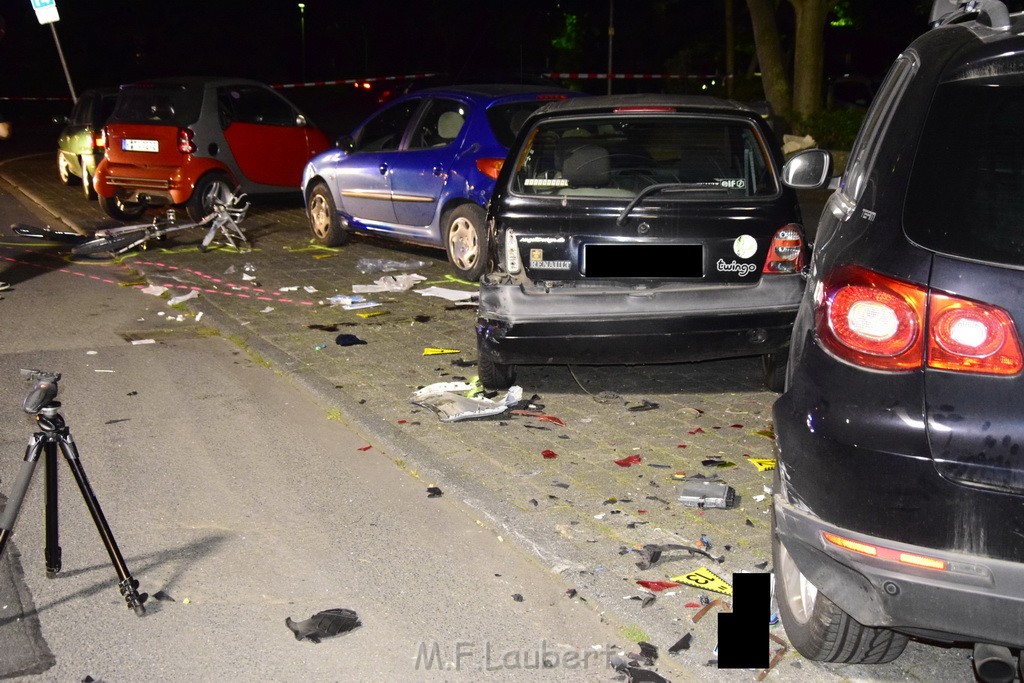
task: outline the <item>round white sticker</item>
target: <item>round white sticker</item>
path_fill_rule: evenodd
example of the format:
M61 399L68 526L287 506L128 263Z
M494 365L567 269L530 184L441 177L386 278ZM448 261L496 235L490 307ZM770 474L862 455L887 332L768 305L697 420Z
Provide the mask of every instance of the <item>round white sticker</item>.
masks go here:
M749 235L741 235L734 241L733 248L737 257L744 259L752 257L757 252L757 242L755 238Z

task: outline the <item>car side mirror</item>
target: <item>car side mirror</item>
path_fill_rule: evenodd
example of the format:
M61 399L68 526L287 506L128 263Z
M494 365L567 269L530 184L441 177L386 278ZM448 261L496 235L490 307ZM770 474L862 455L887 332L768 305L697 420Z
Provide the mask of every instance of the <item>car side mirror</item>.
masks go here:
M809 149L798 152L788 159L783 167L782 181L786 186L796 189L822 189L828 185L833 171L833 161L832 156L827 150L817 149Z
M335 146L340 150L350 154L354 149L354 140L351 135L342 135L336 139Z
M301 127L305 127L309 124L306 118L303 114L297 114L295 122L296 126Z

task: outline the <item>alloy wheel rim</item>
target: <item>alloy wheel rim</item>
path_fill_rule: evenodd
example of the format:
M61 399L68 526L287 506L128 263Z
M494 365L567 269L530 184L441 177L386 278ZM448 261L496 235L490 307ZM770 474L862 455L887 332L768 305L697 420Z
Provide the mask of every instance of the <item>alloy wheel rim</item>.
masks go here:
M478 245L475 231L471 222L464 218L457 218L450 227L448 240L450 253L453 261L460 269L469 270L475 262L478 254Z
M779 553L778 580L783 581L783 594L785 598L790 612L801 624L806 624L811 620L815 607L818 590L802 573L798 568L783 544L779 541Z
M314 233L317 237L324 238L328 233L330 225L330 219L326 201L321 195L315 195L310 202L310 209L311 223Z

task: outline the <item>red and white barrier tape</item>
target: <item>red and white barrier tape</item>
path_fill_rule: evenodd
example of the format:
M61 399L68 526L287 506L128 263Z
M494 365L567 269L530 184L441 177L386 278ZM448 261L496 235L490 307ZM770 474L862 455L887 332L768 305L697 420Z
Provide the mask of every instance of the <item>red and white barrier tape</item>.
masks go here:
M334 80L306 82L301 83L279 84L272 85L273 88L282 89L306 87L313 87L356 84L420 79L437 75L433 73L421 73L408 75L362 78L358 78Z

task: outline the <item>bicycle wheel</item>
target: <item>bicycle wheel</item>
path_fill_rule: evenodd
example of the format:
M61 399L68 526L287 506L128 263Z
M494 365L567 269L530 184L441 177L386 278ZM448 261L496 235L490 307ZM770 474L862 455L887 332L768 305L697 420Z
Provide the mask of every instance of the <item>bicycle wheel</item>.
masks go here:
M129 231L110 236L97 238L71 248L73 254L82 256L109 255L120 253L146 241L148 232L144 229Z

